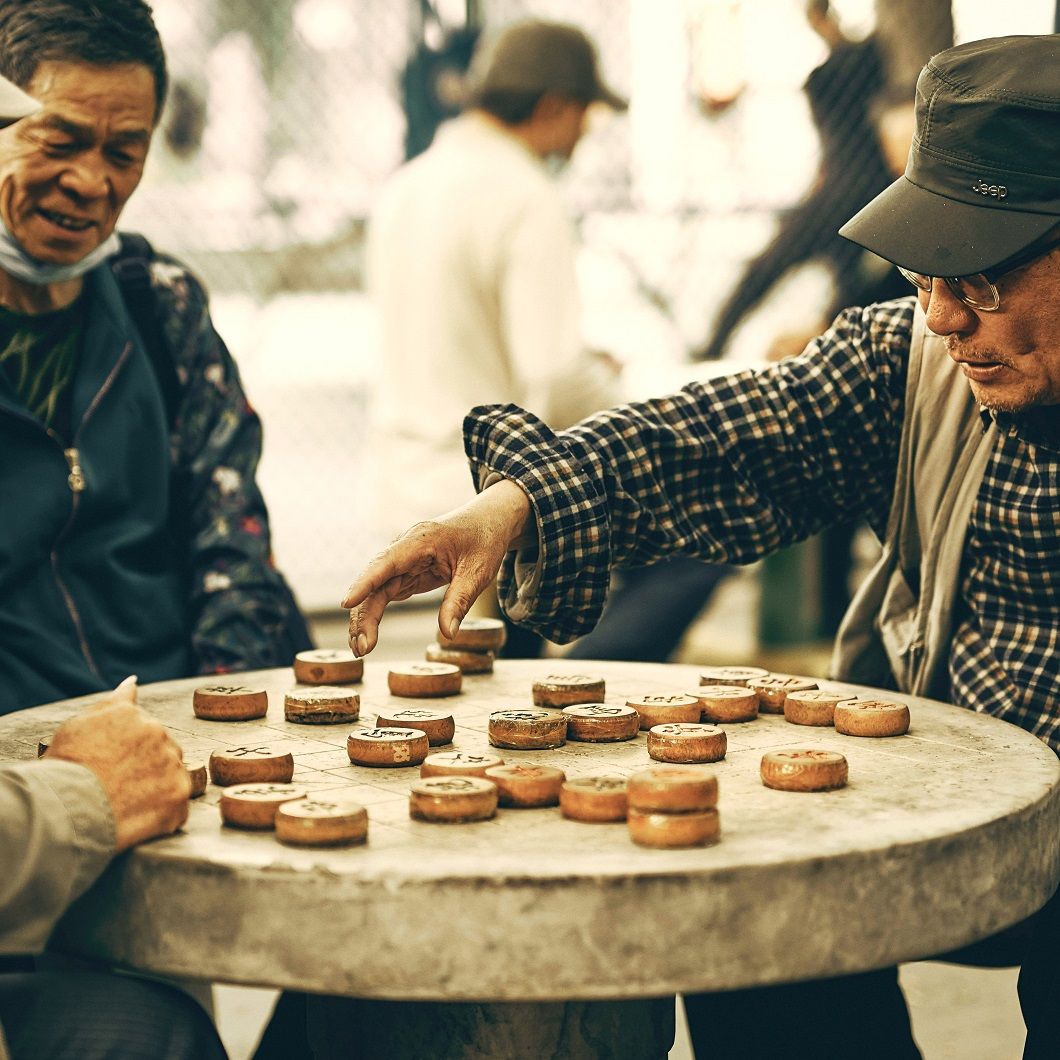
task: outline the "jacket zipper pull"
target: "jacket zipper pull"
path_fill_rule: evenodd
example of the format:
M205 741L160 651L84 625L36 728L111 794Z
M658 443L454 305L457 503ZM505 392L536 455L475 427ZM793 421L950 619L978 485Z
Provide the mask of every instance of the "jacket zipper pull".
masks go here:
M63 451L69 467L68 483L69 487L74 494L80 494L85 488L85 480L82 468L80 464L80 455L77 448L68 448Z

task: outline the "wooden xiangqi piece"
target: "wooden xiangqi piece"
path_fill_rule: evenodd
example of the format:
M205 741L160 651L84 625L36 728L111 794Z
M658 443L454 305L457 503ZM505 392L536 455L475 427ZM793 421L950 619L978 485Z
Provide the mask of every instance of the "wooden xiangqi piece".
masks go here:
M479 777L464 776L460 777L436 777L415 781L410 787L409 815L416 820L435 822L464 823L489 819L495 815L498 803L498 789L491 781Z
M427 757L429 746L428 737L424 731L408 727L392 727L354 730L347 738L347 753L352 764L379 767L400 767L418 765Z
M265 717L268 709L268 697L265 688L244 686L237 683L216 683L197 688L193 693L193 709L196 716L205 720L228 721L243 721Z
M276 751L266 744L250 744L220 748L212 753L209 760L209 771L212 782L220 786L259 783L288 783L292 780L294 767L293 756L290 752Z
M295 656L293 666L295 678L300 683L318 685L338 685L361 682L363 675L364 661L349 650L335 649L321 649L301 652Z

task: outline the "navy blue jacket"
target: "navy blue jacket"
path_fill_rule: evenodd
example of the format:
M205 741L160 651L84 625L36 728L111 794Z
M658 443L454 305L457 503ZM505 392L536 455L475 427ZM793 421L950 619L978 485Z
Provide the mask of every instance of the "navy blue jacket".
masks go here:
M203 287L174 260L158 256L152 266L152 280L166 341L175 358L182 399L170 434L158 379L108 266L101 266L86 276L84 341L73 383L71 439L61 440L28 412L0 377L0 714L44 702L107 689L132 672L144 683L197 673L216 673L289 663L282 632L291 603L271 560L267 514L254 478L261 447L261 425L246 401L234 362L211 324Z

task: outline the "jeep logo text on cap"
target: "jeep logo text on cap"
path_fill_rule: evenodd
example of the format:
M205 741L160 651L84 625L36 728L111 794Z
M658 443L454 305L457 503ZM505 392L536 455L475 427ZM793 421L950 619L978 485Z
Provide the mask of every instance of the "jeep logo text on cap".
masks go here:
M1003 185L988 185L984 180L980 179L977 183L972 186L972 190L977 192L982 195L986 196L988 195L1000 199L1005 199L1009 190Z
M1025 249L1060 223L1060 170L1058 144L1060 125L1060 33L1031 36L1007 36L969 42L933 55L918 77L915 105L916 125L905 172L840 229L842 235L903 268L932 275L961 276L986 270Z

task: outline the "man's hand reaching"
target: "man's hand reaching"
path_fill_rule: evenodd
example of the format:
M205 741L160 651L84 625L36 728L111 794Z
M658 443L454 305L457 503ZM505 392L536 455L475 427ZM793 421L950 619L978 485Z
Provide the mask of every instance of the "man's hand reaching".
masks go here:
M439 628L444 636L452 637L477 597L494 579L507 549L523 532L530 513L529 500L520 487L505 479L489 487L467 504L436 519L415 524L374 559L354 580L341 604L351 610L349 640L352 651L363 657L377 644L379 623L387 604L449 584L439 611Z

